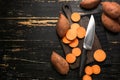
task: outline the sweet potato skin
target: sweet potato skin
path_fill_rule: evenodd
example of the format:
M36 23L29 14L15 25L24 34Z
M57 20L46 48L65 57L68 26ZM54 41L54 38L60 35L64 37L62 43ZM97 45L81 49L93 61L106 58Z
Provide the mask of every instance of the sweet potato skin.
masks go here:
M60 38L64 37L65 36L67 31L70 27L70 25L68 19L61 13L60 12L59 19L56 26L56 30Z
M102 22L104 26L104 27L113 32L120 32L120 24L118 23L119 22L109 17L104 13L103 13L101 17Z
M102 4L102 8L105 13L110 17L115 19L116 18L120 17L120 5L118 3L114 2L109 2L108 1L100 3Z
M59 55L57 55L59 54L55 52L55 51L53 51L51 57L51 61L56 70L61 74L64 75L68 74L69 70L69 65L65 59Z
M100 0L82 0L84 1L80 2L80 6L83 8L87 9L91 9L97 7L100 2Z

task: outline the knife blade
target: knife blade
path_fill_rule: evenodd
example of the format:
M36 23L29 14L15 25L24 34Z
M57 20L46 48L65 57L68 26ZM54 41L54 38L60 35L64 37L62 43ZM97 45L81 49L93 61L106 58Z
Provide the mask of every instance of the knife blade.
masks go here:
M80 70L79 75L81 78L83 76L83 72L84 70L87 57L87 50L91 50L92 48L93 42L94 42L95 28L95 22L94 17L95 16L91 15L87 28L86 34L83 42L83 48L80 61L80 68L79 72Z

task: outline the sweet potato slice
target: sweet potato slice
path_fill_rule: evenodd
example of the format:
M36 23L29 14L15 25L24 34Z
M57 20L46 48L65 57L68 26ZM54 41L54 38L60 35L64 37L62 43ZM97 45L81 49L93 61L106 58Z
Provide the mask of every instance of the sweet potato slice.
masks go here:
M79 13L77 12L73 12L71 16L71 20L74 22L76 22L80 21L81 17Z
M69 29L66 34L66 38L69 40L74 40L77 36L76 30L72 29Z
M86 66L85 69L85 73L88 75L92 75L93 73L92 67L90 66Z
M78 46L79 42L79 40L77 38L73 40L69 45L69 46L73 48Z
M82 80L92 80L92 77L89 75L84 75Z
M74 23L72 24L71 24L70 28L73 29L77 30L78 27L79 29L80 25L78 23Z
M78 28L77 29L77 37L81 39L85 37L86 31L84 27L80 27Z
M74 56L72 53L68 53L66 56L66 61L69 63L74 63L76 60L75 54Z
M78 47L76 47L72 49L72 54L76 56L77 57L78 55L79 57L81 53L81 49Z
M92 68L94 74L100 74L101 70L100 66L98 65L93 65Z
M72 43L71 42L71 40L68 40L65 35L62 39L62 42L66 44Z
M106 53L101 49L99 49L95 51L93 56L95 60L99 62L103 62L106 58Z

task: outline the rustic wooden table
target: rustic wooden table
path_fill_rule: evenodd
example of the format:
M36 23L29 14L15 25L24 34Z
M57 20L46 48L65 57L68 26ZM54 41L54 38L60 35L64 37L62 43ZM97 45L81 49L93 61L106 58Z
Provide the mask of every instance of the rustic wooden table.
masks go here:
M62 3L66 1L71 4L73 12L74 11L80 12L83 11L79 6L79 4L80 0L0 0L0 80L77 80L78 78L78 71L77 69L73 70L70 70L69 74L67 76L63 76L56 72L56 71L51 64L50 60L51 52L54 50L60 53L60 55L64 56L64 54L56 33L55 26L56 28L56 23L58 19L59 12L61 11L61 7ZM107 52L107 58L105 62L100 64L102 68L102 71L100 75L93 75L93 80L120 80L120 68L119 70L120 62L120 33L116 34L114 34L106 30L101 23L100 17L102 13L97 13L99 14L94 14L96 22L96 32L101 44L103 49ZM119 3L120 3L120 0L112 0L115 1ZM97 10L93 10L87 12L91 13L89 12L94 12Z

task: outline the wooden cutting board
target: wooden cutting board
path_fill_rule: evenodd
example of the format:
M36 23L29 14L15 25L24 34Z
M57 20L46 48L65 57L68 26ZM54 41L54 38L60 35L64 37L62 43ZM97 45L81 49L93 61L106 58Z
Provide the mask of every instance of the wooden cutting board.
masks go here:
M93 55L94 51L101 48L101 46L98 38L96 34L95 33L95 37L93 46L92 50L87 51L87 57L86 64L88 64L94 62ZM62 5L62 11L64 15L65 15L68 20L70 24L74 24L73 23L71 19L71 17L70 17L73 12L72 13L72 9L70 5L71 4L65 3ZM89 19L88 15L81 15L81 18L79 22L77 23L81 25L80 26L86 27L85 28L87 31L87 27L89 20ZM71 53L72 48L65 44L61 41L62 46L65 54L66 55L69 53ZM72 64L70 64L70 68L73 69L74 69L78 68L80 64L80 60L81 56L79 56L78 58L77 56L76 62L75 62ZM85 39L79 39L79 45L78 46L81 50L82 52L83 40Z
M96 34L95 33L95 37L93 47L91 51L90 49L87 53L87 59L86 64L90 64L90 63L94 62L93 54L95 50L102 48L101 47L101 45L98 38ZM89 17L85 16L83 17L82 17L79 23L80 25L86 28L87 28L88 23L89 21ZM77 59L75 63L71 64L70 63L70 68L73 69L75 69L79 67L80 63L80 57L81 59L80 55L78 58L77 56ZM69 52L70 53L72 48L71 48L67 45L62 42L61 43L65 54L66 56ZM81 48L82 51L83 41L85 39L79 39L79 46L77 46Z

